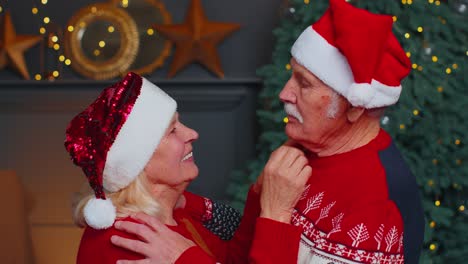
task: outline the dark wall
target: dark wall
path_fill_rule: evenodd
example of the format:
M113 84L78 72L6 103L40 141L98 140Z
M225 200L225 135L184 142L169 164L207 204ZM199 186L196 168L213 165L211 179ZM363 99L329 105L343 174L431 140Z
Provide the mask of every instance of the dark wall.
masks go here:
M218 48L226 78L255 78L256 69L270 60L274 39L271 32L279 20L279 9L281 0L201 0L208 20L237 23L242 25L241 29L227 38ZM5 10L10 10L15 27L18 34L32 34L39 35L39 29L43 24L42 20L44 16L50 17L51 21L64 28L71 17L81 8L94 3L106 1L76 0L49 0L46 6L40 4L40 0L0 1ZM189 5L189 0L163 0L167 10L171 13L173 23L180 23L184 21L185 13ZM175 79L186 78L213 78L214 76L199 65L193 64L177 75ZM31 77L40 72L39 58L40 50L39 45L26 53L27 63ZM165 61L164 67L151 74L151 78L165 78L171 58ZM21 78L14 72L9 70L0 72L0 80L20 80ZM67 67L62 74L62 79L78 79L82 78ZM35 1L40 10L38 15L33 15L31 10Z
M218 48L225 73L225 79L219 79L199 65L193 64L181 72L173 79L165 79L171 57L166 61L163 67L147 77L177 99L179 103L182 121L200 133L200 138L195 144L195 158L200 170L200 177L191 185L190 190L222 200L226 199L225 190L230 172L234 169L243 167L247 160L254 158L256 133L255 122L256 97L261 87L261 82L254 73L258 67L269 62L274 41L272 31L279 19L280 0L240 0L236 1L218 0L202 1L207 16L210 20L240 23L242 28L224 41ZM24 81L13 71L6 69L0 71L0 147L0 168L10 168L17 171L34 197L40 194L49 193L50 183L61 186L62 190L46 201L57 201L56 205L37 203L36 222L41 223L50 216L42 213L41 206L68 207L68 203L62 202L78 183L84 181L84 177L78 168L72 165L63 147L64 133L67 122L93 100L102 89L114 81L93 81L85 80L69 68L62 73L61 78L55 82L41 81ZM10 10L18 34L38 34L41 20L31 14L32 1L16 0L1 5ZM77 1L49 0L47 6L39 11L42 18L45 14L60 25L65 26L69 18L80 8L94 2L87 0ZM165 0L166 7L172 14L174 23L182 23L189 0ZM31 76L39 71L38 47L26 52L27 62Z

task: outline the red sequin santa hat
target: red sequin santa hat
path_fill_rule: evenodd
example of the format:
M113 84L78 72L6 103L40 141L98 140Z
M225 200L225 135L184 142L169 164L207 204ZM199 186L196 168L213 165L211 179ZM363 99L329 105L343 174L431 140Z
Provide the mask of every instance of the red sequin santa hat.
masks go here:
M70 154L74 163L82 168L96 197L88 201L84 208L84 216L87 224L96 229L104 229L113 225L116 217L116 210L110 199L106 198L105 192L116 192L127 186L141 173L153 154L176 112L177 104L172 98L159 88L147 80L134 73L129 73L123 80L103 90L97 99L82 112L72 119L66 131L65 147Z
M398 101L402 89L401 84L402 79L408 75L411 69L411 62L395 37L392 32L393 20L391 16L374 14L355 7L343 0L329 0L330 5L327 11L316 23L304 30L292 47L291 52L296 61L310 71L337 92L346 98L352 105L367 108L374 108L392 105Z

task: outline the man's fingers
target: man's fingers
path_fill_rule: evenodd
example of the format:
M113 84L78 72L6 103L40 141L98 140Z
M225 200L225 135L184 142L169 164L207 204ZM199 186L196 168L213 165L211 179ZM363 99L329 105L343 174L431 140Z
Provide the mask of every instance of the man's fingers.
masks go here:
M126 221L118 221L115 223L115 227L120 230L124 231L128 233L133 234L139 237L145 241L149 241L149 235L154 233L156 231L150 229L152 228L148 226L143 223L143 224Z
M128 239L115 235L111 237L111 242L115 245L129 250L143 255L147 256L149 252L146 244L145 243L138 240Z
M142 260L119 260L115 263L118 264L149 264L152 262L148 259L144 259Z
M148 215L143 213L137 213L136 215L132 215L132 219L133 218L149 226L155 230L156 231L160 231L167 227L166 226L162 224L159 220L154 217Z
M305 157L301 155L302 156L298 156L291 166L290 169L291 172L299 174L308 163L308 161ZM296 177L298 176L294 175L292 175Z
M304 181L304 185L307 182L310 177L312 173L312 167L308 165L304 167L301 172L300 172L298 177ZM305 186L304 187L305 189Z

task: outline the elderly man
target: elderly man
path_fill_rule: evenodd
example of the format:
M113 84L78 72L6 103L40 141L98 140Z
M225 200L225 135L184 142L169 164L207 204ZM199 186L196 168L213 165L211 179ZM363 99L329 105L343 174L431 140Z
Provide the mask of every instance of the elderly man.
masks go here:
M380 128L380 119L384 108L397 102L402 88L400 84L410 71L410 62L392 32L392 16L374 14L354 7L342 0L330 0L330 6L322 18L302 33L293 46L291 63L293 74L279 95L289 119L285 130L289 138L300 145L305 152L313 171L305 191L294 208L288 211L291 225L301 227L302 233L299 244L291 243L287 250L273 239L267 244L273 256L296 249L297 257L280 261L256 254L258 248L265 247L265 234L261 234L262 227L258 222L252 244L253 263L417 263L423 238L424 218L416 182L388 134ZM264 193L262 189L266 183L270 186L276 184L267 165L262 177L256 182L255 189L261 194L261 201L268 200L274 192ZM266 209L261 202L261 211ZM268 217L273 220L280 220L275 217ZM290 236L297 236L292 230Z

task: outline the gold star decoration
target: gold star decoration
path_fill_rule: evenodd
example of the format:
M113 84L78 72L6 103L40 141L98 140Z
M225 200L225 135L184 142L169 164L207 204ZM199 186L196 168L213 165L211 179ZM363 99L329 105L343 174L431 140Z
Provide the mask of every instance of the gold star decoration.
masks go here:
M168 77L173 77L179 71L191 63L196 61L200 63L219 77L224 78L224 73L222 69L220 59L215 47L230 34L239 29L240 25L233 23L225 23L208 21L204 13L200 0L192 0L183 24L169 25L155 25L154 28L162 35L171 41L175 43L176 49L173 60L168 73Z
M42 37L41 36L25 35L16 35L16 33L11 19L10 12L5 12L2 28L0 28L0 69L2 69L6 66L9 65L20 73L24 79L30 79L30 77L26 64L23 53L41 41Z

